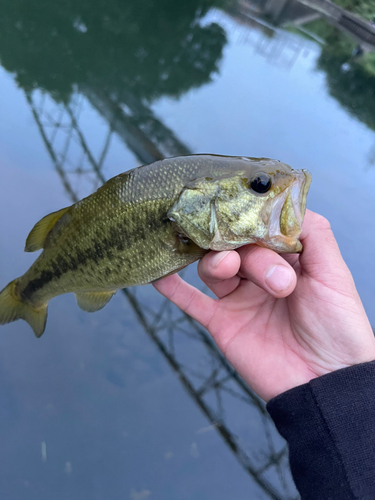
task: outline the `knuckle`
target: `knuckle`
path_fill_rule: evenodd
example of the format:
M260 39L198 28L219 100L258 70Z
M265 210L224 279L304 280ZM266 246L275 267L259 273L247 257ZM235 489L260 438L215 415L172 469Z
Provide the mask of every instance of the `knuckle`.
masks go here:
M204 257L199 261L198 266L198 274L200 278L204 281L208 279L209 279L212 274L212 269L209 265L209 261L208 258Z
M313 217L314 223L319 229L324 230L331 230L331 225L329 221L324 216L315 213Z
M246 250L240 253L241 259L241 264L240 268L241 272L248 276L254 273L254 272L258 267L260 258L261 260L265 249L254 245Z
M256 253L254 256L254 249L253 251L245 253L242 258L241 268L242 267L246 269L247 269L251 268L256 259Z

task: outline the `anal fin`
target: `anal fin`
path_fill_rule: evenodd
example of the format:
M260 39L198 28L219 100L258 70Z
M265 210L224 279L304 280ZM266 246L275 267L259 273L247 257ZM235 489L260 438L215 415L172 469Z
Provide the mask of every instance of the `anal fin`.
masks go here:
M25 252L32 252L44 248L45 242L48 235L58 221L68 211L70 207L67 207L60 210L47 215L37 222L29 234L26 241L25 248Z
M79 292L75 294L78 306L83 310L87 312L94 312L99 310L103 308L111 299L116 292L117 291L111 291L107 292Z

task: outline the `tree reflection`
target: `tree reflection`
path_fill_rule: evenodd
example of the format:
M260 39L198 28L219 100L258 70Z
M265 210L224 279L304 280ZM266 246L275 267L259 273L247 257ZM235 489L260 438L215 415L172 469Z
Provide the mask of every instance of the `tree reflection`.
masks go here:
M343 28L343 24L330 17L329 9L327 4L326 19L323 15L324 9L322 4L292 0L281 5L276 2L267 3L256 0L248 0L245 5L257 6L263 18L267 17L276 26L284 26L287 30L309 39L318 40L322 43L321 52L317 62L317 68L325 72L327 76L327 85L329 93L353 116L360 120L375 131L375 49L373 42L369 43L368 32L360 33L359 27ZM375 13L375 0L368 1L358 0L353 3L349 0L335 0L334 3L365 20L372 20ZM314 15L314 4L316 8L315 14L319 17L312 21L308 20ZM370 162L375 164L375 154L371 153Z
M50 92L55 99L67 102L75 87L83 85L104 91L119 100L124 91L131 92L134 97L151 100L165 94L176 97L193 87L197 87L210 80L210 75L217 70L226 38L223 29L214 22L203 27L199 22L215 0L191 0L180 2L172 0L84 0L77 2L73 0L40 0L36 3L25 0L0 0L1 13L0 24L0 61L5 69L15 74L16 82L27 92L37 88Z
M375 78L359 64L355 63L348 63L348 56L344 54L337 54L331 51L323 51L318 62L318 67L326 72L327 78L327 82L330 94L339 101L342 106L351 114L363 122L370 128L375 130Z
M327 76L327 85L330 95L336 99L350 114L360 120L373 130L375 129L375 52L359 51L357 42L339 31L333 26L322 19L307 25L309 30L314 32L325 41L324 45L317 63L317 68L325 72Z
M330 95L339 101L342 106L351 114L363 122L371 129L375 131L375 64L371 64L374 54L373 52L367 52L363 55L357 58L354 55L356 43L338 31L333 27L327 24L324 34L326 44L322 49L321 55L318 60L317 67L325 72L327 76L327 85L329 89Z

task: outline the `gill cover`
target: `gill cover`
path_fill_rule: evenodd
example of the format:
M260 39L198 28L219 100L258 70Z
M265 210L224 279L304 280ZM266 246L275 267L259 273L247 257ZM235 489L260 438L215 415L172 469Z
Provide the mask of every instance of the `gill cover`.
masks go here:
M204 249L209 249L218 251L238 247L238 241L230 242L233 235L227 225L222 224L220 211L217 208L218 204L218 200L222 191L221 179L215 181L205 178L201 178L191 182L183 189L179 198L169 211L167 215L170 219L174 220L183 233L200 247ZM223 238L223 232L225 232L225 238Z

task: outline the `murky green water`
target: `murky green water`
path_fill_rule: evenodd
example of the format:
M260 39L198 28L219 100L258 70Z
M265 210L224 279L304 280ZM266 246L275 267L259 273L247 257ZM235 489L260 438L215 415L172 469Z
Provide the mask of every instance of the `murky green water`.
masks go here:
M314 176L307 206L329 218L371 321L375 325L375 230L375 57L367 46L360 57L351 54L359 43L326 22L321 16L295 2L280 12L261 12L262 1L229 2L152 0L55 2L1 1L0 38L0 288L24 272L35 256L23 252L25 238L37 219L95 190L103 181L120 172L166 156L197 152L278 158L296 168L308 168ZM26 323L19 322L0 328L0 498L6 500L89 500L162 500L292 499L297 495L289 475L284 445L258 401L216 351L207 334L147 286L117 294L104 310L92 315L80 311L71 295L51 301L46 334L37 341ZM193 283L199 283L193 265L184 275Z

